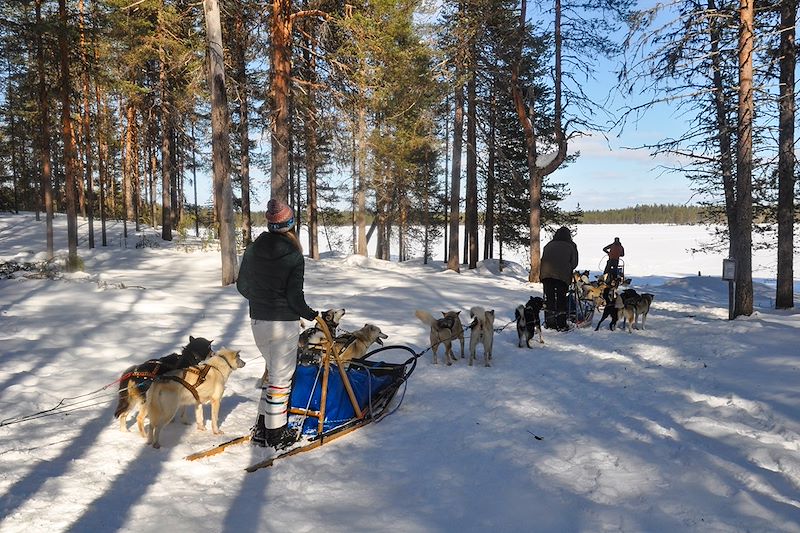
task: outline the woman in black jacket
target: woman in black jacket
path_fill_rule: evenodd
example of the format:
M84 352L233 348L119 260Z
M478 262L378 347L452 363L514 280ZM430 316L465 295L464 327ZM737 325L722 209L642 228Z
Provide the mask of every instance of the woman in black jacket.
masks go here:
M567 324L567 291L574 271L578 263L578 250L572 239L570 231L567 227L561 227L555 233L553 238L543 249L540 265L540 274L547 308L545 326L566 332L569 328ZM555 316L555 323L549 322L546 318Z
M266 363L266 369L269 375L267 385L263 388L258 407L258 417L252 433L252 442L257 445L274 447L277 451L288 447L297 440L296 433L288 428L288 408L292 380L296 366L296 354L300 330L298 319L314 320L318 313L306 303L303 292L304 276L304 260L301 244L292 230L295 222L292 208L279 200L270 199L267 212L268 232L263 232L244 252L237 282L237 290L249 300L249 313L254 340Z

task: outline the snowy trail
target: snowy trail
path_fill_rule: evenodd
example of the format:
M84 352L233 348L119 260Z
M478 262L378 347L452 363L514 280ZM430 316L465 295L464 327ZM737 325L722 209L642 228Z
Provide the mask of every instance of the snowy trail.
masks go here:
M162 451L149 449L135 431L122 433L113 417L115 386L100 393L97 405L70 413L0 427L0 531L69 531L385 531L417 532L712 531L800 532L800 366L796 354L800 317L797 311L773 311L758 302L768 302L772 287L756 284L756 314L727 321L727 287L719 278L695 275L698 270L714 272L719 262L677 252L701 237L693 227L579 227L579 248L588 250L612 232L631 245L630 271L636 287L657 295L644 332L579 329L562 335L545 329L545 345L519 349L513 324L496 334L493 367L432 364L430 351L423 354L397 413L319 449L250 475L242 470L264 454L249 446L236 446L218 456L191 463L184 456L249 430L259 392L252 386L264 368L250 332L245 303L233 287L218 287L219 252L173 243L157 248L80 250L88 271L55 281L17 278L0 281L0 406L4 418L51 408L61 399L96 390L114 381L128 365L178 349L190 334L215 339L214 346L239 348L248 364L229 380L221 410L222 438L175 422L164 430ZM428 331L413 315L414 310L460 309L465 320L472 304L496 309L498 328L512 319L514 307L542 289L526 282L524 268L512 262L502 274L491 260L459 275L416 260L400 264L327 253L322 260L307 262L306 294L313 307L346 307L343 327L350 330L372 321L388 334L387 344L406 344L419 353L427 347ZM43 230L30 216L0 215L0 259L32 260L43 249ZM653 231L664 231L664 239L652 239Z

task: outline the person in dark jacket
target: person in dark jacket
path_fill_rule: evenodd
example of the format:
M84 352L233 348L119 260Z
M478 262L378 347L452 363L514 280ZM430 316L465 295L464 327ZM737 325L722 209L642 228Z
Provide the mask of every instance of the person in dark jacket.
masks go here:
M545 326L562 331L568 331L567 318L568 311L567 302L567 290L578 262L578 250L572 239L570 231L567 227L561 227L556 231L552 240L543 249L540 265L540 274L547 308ZM548 317L552 318L548 325Z
M624 248L621 243L619 237L615 237L614 242L603 248L603 252L608 254L608 258L604 272L610 280L616 280L619 276L619 260L624 254Z
M254 445L273 447L277 450L286 448L297 440L297 434L288 428L288 408L292 380L296 366L296 353L300 331L298 319L314 320L318 313L306 303L303 290L304 278L304 259L301 245L292 229L295 222L293 208L278 200L270 199L267 211L268 232L262 232L257 239L245 249L236 286L239 292L248 299L252 330L255 342L265 361L268 374L268 381L262 392L258 407L258 414L251 438Z

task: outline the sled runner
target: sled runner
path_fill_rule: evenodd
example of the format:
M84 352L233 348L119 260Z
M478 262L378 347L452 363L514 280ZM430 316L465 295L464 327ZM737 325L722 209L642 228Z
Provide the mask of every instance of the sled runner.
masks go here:
M321 319L317 318L318 326L325 333L324 352L318 365L297 365L290 398L289 425L297 429L301 438L292 448L280 452L246 468L250 472L272 465L274 461L313 449L389 414L389 408L400 387L404 385L416 366L417 355L411 348L404 346L383 346L347 363L342 362L333 347L333 339L327 326ZM223 452L226 448L250 441L250 436L241 436L216 446L187 456L186 460L195 460ZM398 363L370 361L370 357L377 353L404 350L412 354L405 361Z

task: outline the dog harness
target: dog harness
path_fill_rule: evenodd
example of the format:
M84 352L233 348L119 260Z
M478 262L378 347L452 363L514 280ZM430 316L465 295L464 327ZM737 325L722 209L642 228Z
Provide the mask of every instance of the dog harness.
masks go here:
M205 364L200 367L191 366L184 370L183 376L176 376L170 375L160 376L159 379L165 379L177 382L184 386L193 396L198 403L200 403L200 398L196 388L202 384L206 379L209 370L213 368L219 372L222 373L219 369L209 364ZM198 379L192 384L188 382L184 379L188 373L196 374ZM234 368L226 358L222 357L223 361L233 370Z
M452 329L455 324L454 323L454 318L451 316L447 316L449 317L445 317L438 319L437 320L437 324L440 328L453 330Z

